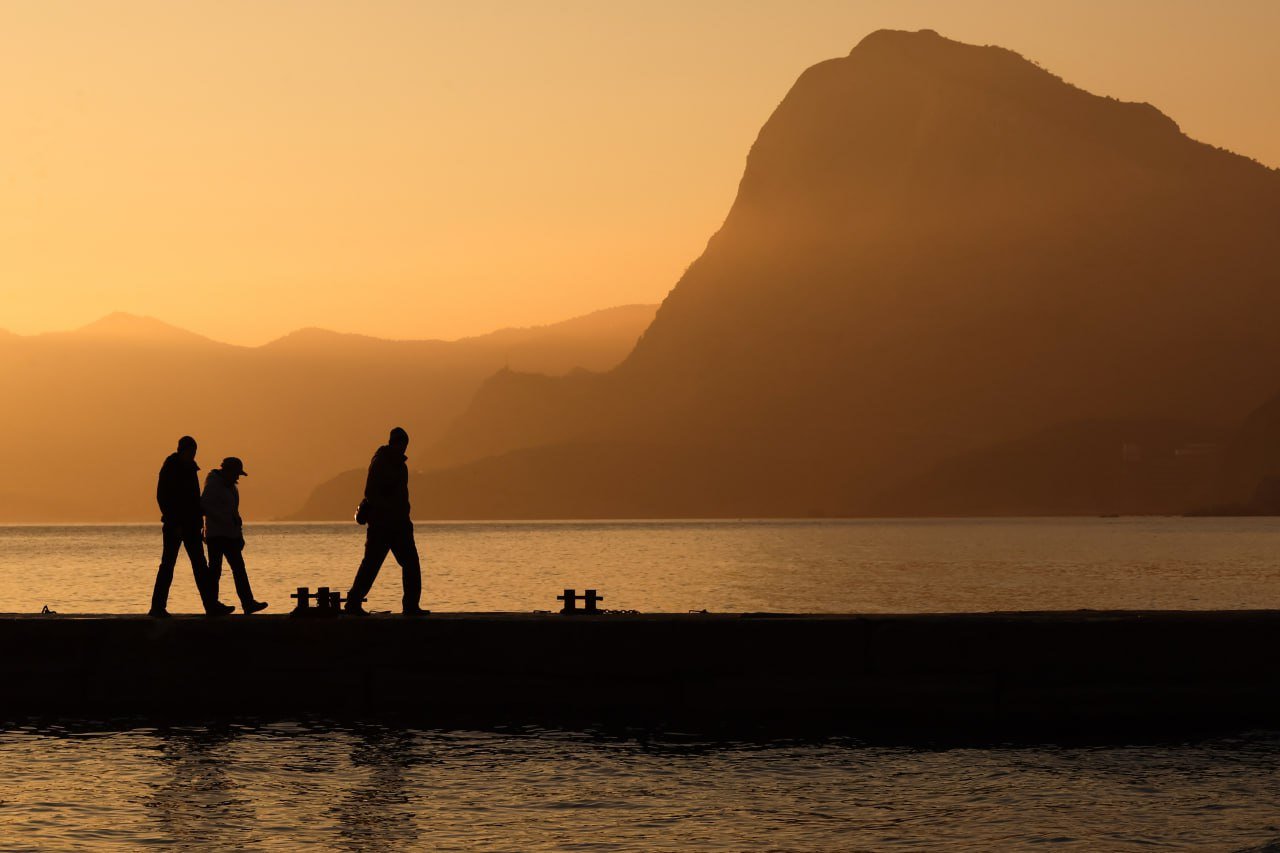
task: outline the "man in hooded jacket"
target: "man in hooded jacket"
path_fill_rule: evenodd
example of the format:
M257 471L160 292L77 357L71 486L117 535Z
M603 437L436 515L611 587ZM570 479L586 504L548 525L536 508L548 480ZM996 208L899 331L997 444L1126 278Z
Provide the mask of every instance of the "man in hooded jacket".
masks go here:
M210 615L221 615L233 611L234 607L219 603L209 583L209 571L202 539L202 515L198 474L199 468L195 461L197 442L190 436L184 436L178 441L177 450L166 458L159 473L156 497L162 516L162 555L156 578L149 614L155 617L168 617L167 602L179 549L185 548L192 568L196 586L206 613Z
M420 615L421 569L410 513L406 449L408 442L407 432L398 427L391 430L388 444L380 447L374 454L368 470L365 491L367 530L364 556L350 590L345 608L348 613L364 614L362 603L371 588L388 553L392 554L402 568L403 612L407 615Z

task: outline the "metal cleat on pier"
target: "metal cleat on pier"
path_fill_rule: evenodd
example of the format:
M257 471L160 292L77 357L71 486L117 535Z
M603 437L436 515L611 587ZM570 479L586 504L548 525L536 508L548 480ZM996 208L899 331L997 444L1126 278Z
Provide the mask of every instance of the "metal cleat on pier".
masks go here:
M597 607L597 603L604 600L603 596L597 594L596 589L587 589L582 596L577 595L576 590L571 588L565 588L562 595L557 596L557 600L565 602L560 613L568 615L582 614L595 615L601 612ZM584 605L582 609L578 609L577 604L580 599Z
M313 594L308 587L298 587L296 592L289 596L298 602L291 614L295 616L336 616L340 614L345 600L341 592L325 587L318 588ZM313 608L312 601L316 604Z

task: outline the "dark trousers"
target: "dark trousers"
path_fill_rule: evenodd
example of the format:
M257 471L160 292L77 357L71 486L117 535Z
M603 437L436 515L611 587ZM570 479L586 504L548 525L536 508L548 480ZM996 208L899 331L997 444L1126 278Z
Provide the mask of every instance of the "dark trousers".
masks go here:
M357 604L367 596L389 551L401 566L403 590L402 602L405 609L415 609L419 607L421 592L421 575L420 560L415 541L412 522L407 521L401 524L383 525L368 524L364 556L348 596L349 603Z
M208 580L209 571L205 556L201 533L198 527L175 524L164 524L162 528L163 546L161 559L156 578L151 605L151 611L162 611L166 608L179 548L185 548L192 568L197 590L207 612L217 596L211 598Z
M244 546L244 539L229 537L209 537L207 541L209 566L210 588L213 599L217 601L223 560L224 556L231 570L236 591L244 610L255 601L250 586L242 553Z

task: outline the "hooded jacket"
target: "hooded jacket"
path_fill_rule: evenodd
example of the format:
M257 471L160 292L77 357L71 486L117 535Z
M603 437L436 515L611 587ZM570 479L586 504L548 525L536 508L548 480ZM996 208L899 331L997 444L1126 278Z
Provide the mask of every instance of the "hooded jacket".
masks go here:
M383 445L375 453L369 466L364 495L369 502L368 518L370 526L384 526L408 523L410 519L410 508L408 485L407 457L389 445Z
M201 501L205 516L206 538L222 537L238 539L242 537L242 520L239 514L239 496L237 486L224 476L220 469L215 469L207 475Z
M166 458L159 473L156 492L157 502L162 514L162 523L168 525L178 525L200 529L202 516L200 488L198 476L199 466L192 460L187 460L175 451Z

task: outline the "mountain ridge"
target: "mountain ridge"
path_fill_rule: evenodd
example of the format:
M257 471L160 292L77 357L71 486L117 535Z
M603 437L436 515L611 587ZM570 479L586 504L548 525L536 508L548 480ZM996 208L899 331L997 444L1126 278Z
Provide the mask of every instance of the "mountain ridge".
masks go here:
M54 331L26 337L47 339L52 338L110 341L161 343L215 344L222 346L232 346L146 315L138 315L126 312L116 311L74 329L63 331Z
M255 475L244 487L244 515L252 521L273 518L297 508L316 484L367 459L393 425L405 426L420 446L429 445L468 402L483 378L512 364L553 373L606 369L624 357L652 316L652 307L636 306L620 313L607 311L598 327L590 318L562 329L558 324L516 334L454 342L403 342L321 333L319 342L285 347L242 347L170 331L158 321L116 315L83 335L73 332L3 338L0 350L0 396L12 403L0 423L0 465L7 473L0 494L0 522L135 521L155 519L155 472L180 435L191 434L200 442L200 463L208 470L223 456L240 455ZM129 344L128 331L143 331L146 336Z
M0 337L27 340L76 337L91 338L195 340L242 349L261 349L290 344L298 340L365 342L424 344L447 344L482 341L497 337L571 329L605 320L614 321L630 326L637 317L653 313L657 304L629 303L586 312L560 321L526 326L503 326L489 332L450 339L440 338L387 338L359 333L342 332L317 326L302 327L258 345L242 345L218 340L150 316L122 311L114 311L81 326L70 329L21 334L0 328Z

